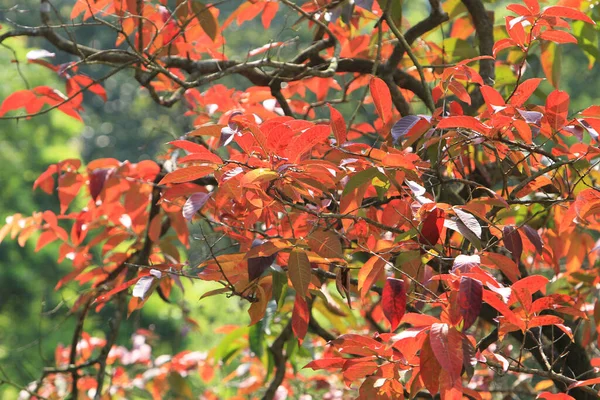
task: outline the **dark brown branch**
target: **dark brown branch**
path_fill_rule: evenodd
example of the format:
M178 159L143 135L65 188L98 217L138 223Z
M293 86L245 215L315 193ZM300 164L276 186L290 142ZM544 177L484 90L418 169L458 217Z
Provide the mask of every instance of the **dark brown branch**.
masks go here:
M290 320L279 335L275 340L269 350L273 356L275 368L276 372L264 395L263 394L262 400L272 400L274 397L278 388L284 380L287 361L287 354L285 354L285 344L293 335L291 318Z
M481 0L462 0L462 1L472 18L476 31L479 43L479 56L493 56L494 37L493 36L493 21L490 17ZM486 85L493 85L495 80L495 60L491 59L481 59L479 62L480 67L479 72L483 80ZM484 102L483 96L478 88L471 94L472 102L470 109L475 110L481 106Z
M83 330L85 319L92 301L91 296L86 302L79 316L77 324L72 338L70 351L69 358L69 364L74 366L76 362L77 346L80 339ZM72 380L71 399L78 399L78 390L79 368L71 370Z

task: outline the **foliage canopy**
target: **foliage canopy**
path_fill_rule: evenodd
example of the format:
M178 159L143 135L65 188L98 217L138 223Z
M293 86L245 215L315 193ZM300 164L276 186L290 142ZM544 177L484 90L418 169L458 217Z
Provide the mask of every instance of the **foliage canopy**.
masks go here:
M57 65L47 49L28 53L27 62L52 72L64 82L64 91L48 84L16 90L2 101L0 117L19 120L53 112L81 120L85 92L106 101L105 79L127 70L157 104L167 107L183 102L194 129L171 142L162 158L134 163L107 158L84 164L73 158L50 165L35 181L34 188L59 197L60 209L11 216L0 230L0 239L35 240L37 251L56 241L59 262L68 261L73 269L56 284L56 290L73 281L82 288L71 310L77 321L72 342L56 349L55 362L20 393L25 398L190 398L197 395L186 378L197 374L204 383L203 398L219 398L225 385L236 387L238 397L278 399L312 393L337 399L339 388L363 399L413 398L486 399L515 390L524 398L561 399L597 399L600 308L597 298L600 195L598 188L600 105L571 111L569 93L560 90L560 48L576 43L594 66L598 43L591 2L565 0L549 5L530 0L508 6L509 15L499 27L481 0L428 0L428 16L415 22L403 15L403 3L380 0L331 1L251 0L234 5L193 0L76 0L68 22L63 22L49 0L40 0L40 26L16 26L0 35L0 44L27 35L74 59ZM168 303L184 278L218 282L219 288L202 296L238 297L247 304L251 327L225 327L226 339L207 354L191 350L172 355L151 356L151 331L138 330L131 350L117 343L121 322L156 295ZM257 28L282 27L276 41L257 43L245 54L229 55L227 38ZM116 37L113 47L99 49L76 41L78 28ZM85 320L102 309L112 310L104 339L86 333ZM191 239L200 242L207 257L197 262L186 255ZM233 362L242 365L220 382L214 382L215 370ZM535 76L529 63L538 61L544 76ZM307 365L297 365L300 353L314 359Z

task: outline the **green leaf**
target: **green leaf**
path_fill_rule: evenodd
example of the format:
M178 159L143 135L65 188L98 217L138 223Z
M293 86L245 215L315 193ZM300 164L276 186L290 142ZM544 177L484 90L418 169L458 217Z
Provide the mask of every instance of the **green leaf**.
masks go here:
M364 184L369 183L376 177L383 182L388 182L388 178L381 172L376 168L371 168L361 171L351 176L343 190L342 196L346 195Z
M214 42L219 31L218 22L207 6L206 6L201 2L197 0L193 0L191 4L192 10L196 18L203 29Z
M239 349L239 344L235 345L237 340L241 338L250 331L248 327L241 327L229 333L218 345L215 349L214 354L214 360L224 360L230 356L233 351Z
M402 23L402 10L403 0L391 0L392 2L388 10L388 0L377 0L378 3L381 9L385 11L387 9L390 16L392 20L397 27L400 27Z
M595 27L582 21L575 21L573 24L573 33L576 37L578 41L578 45L585 54L589 62L588 68L592 68L592 67L600 56L600 43L598 39L598 34Z
M193 396L192 390L188 383L180 374L175 372L171 372L168 376L169 387L174 397L179 398L192 398Z
M395 264L396 268L402 269L402 265L412 261L421 257L420 251L416 250L414 251L410 251L402 252L396 257Z
M561 58L562 52L560 46L553 42L546 41L542 44L541 57L541 65L546 77L555 88L559 87L562 65Z
M249 345L250 349L256 356L260 358L263 353L264 329L263 330L264 324L264 319L258 322L250 327L249 336Z
M284 302L287 290L287 280L288 282L287 276L285 272L272 268L272 298L276 300L278 308L282 306Z

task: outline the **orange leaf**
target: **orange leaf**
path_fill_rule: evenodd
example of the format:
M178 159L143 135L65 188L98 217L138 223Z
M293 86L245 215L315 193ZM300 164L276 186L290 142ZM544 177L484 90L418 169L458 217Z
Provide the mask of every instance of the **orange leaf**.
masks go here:
M297 294L303 298L307 296L309 292L308 291L309 285L311 278L311 268L309 259L305 251L297 248L295 248L290 252L288 264L288 275Z
M336 140L336 144L339 146L343 144L346 140L347 133L346 128L346 124L344 120L343 115L329 104L328 105L330 112L330 121L334 136Z
M392 101L390 91L388 87L384 81L377 77L373 77L370 81L369 85L371 94L377 113L384 123L384 125L390 121L392 117Z
M293 311L292 316L292 330L301 345L303 340L306 335L308 329L308 325L310 317L310 312L306 301L303 296L297 293L295 299Z
M189 166L191 167L182 168L175 171L167 174L159 183L159 185L170 183L181 183L193 181L208 175L215 171L213 166Z

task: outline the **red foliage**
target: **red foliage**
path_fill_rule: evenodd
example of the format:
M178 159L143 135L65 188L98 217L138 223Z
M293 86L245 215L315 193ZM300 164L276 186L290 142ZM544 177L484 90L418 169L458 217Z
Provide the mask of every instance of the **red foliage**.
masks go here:
M117 45L136 43L128 55L116 50L110 62L136 65L138 80L161 105L185 101L195 129L171 143L163 165L148 160L135 164L110 159L94 160L85 169L77 159L50 166L33 184L49 194L57 187L61 210L14 216L0 230L0 241L9 235L21 244L36 236L36 251L58 241L60 261L70 259L73 269L56 287L75 281L85 288L73 310L102 309L109 301L122 305L131 290L127 313L136 312L154 292L167 300L181 276L220 283L222 287L204 295L236 296L247 301L251 327L230 328L226 340L247 369L223 378L223 384L236 378L239 397L263 390L265 398L294 394L296 379L315 390L356 387L359 399L415 397L422 390L445 399L492 398L497 374L529 374L537 379L529 394L549 400L594 394L593 366L587 354L598 350L597 254L600 208L597 181L599 106L571 115L569 93L556 89L540 104L532 104L543 78L525 78L528 57L539 47L544 74L557 87L553 65L548 63L549 43L575 43L568 19L593 23L583 2L571 1L543 8L534 0L509 6L505 35L476 58L461 60L423 32L420 43L411 38L419 24L400 34L396 22L405 22L393 5L367 1L337 2L244 1L228 16L220 16L219 8L198 1L154 2L77 0L70 17L87 20L111 15L120 25ZM103 394L127 397L139 378L154 398L162 398L175 386L188 393L182 378L195 369L206 383L212 381L215 364L231 362L232 356L220 346L205 357L191 351L153 360L143 338L131 352L106 339L95 339L82 332L71 349L57 348L57 369L40 380L36 395L50 397L59 392L55 377L66 377L72 393L99 389ZM283 8L298 15L312 33L311 47L285 63L272 54L289 43L276 42L250 50L244 63L227 59L223 53L227 29L256 19L267 30ZM29 117L54 108L79 119L85 90L107 100L100 82L78 72L79 64L57 66L35 58L30 62L50 69L66 79L66 94L46 86L15 92L3 100L0 116L23 107ZM188 223L201 218L231 244L226 252L215 252L214 244L204 243L211 257L194 266L182 255L189 244ZM432 9L433 30L452 17L454 40L483 35L481 15L469 9L472 20ZM316 358L305 367L329 372L309 379L292 370L294 346L310 344ZM234 73L247 77L254 86L240 91L216 83L202 93L197 87ZM515 73L512 83L493 82L493 68L510 67ZM349 102L357 89L364 94L354 112L336 104ZM408 115L418 98L432 116ZM112 380L103 387L105 365L111 366ZM130 373L131 365L146 368L141 377ZM270 353L264 366L260 354L268 343ZM330 120L316 119L326 104ZM408 57L394 61L399 52ZM206 399L218 396L207 390Z

